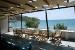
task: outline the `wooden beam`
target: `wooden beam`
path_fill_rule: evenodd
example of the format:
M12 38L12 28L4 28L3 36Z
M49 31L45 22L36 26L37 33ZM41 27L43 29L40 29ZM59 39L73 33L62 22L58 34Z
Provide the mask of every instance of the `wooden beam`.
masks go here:
M66 7L52 8L52 9L47 9L48 10L64 9L65 8L75 7L74 5L73 6L69 6L67 7L65 6ZM40 11L44 11L44 10L37 10L37 11L33 11L29 13L33 13L33 12L40 12ZM14 15L18 15L18 14L14 14L14 15L12 15L13 17ZM22 14L25 14L26 12ZM27 12L28 13L28 12Z
M20 4L7 0L0 0L11 4L18 5Z
M7 8L9 7L1 6L0 7L1 8Z
M49 5L49 2L46 0L42 0L48 5Z
M19 7L15 7L21 9L26 10L26 9Z
M0 6L0 8L4 8L8 9L10 7ZM24 8L18 7L14 7L17 8L25 10Z
M0 11L5 11L1 9L0 9Z
M57 8L47 9L48 10L52 10L61 9L73 7L75 6L68 6L66 7L61 7ZM32 11L32 14L34 12L45 11L43 10L38 10L36 11Z
M24 5L26 5L30 7L35 8L35 7L27 3Z
M0 9L1 12L9 12L2 9Z

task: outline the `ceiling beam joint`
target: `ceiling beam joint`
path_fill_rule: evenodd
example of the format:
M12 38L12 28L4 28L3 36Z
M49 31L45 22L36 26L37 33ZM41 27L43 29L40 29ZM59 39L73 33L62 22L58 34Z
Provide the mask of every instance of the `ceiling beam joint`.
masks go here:
M42 0L48 5L49 5L49 2L46 0Z

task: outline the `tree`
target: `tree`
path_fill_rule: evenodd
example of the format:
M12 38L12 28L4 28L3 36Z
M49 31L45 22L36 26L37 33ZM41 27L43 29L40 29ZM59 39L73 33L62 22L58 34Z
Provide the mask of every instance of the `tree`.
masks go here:
M39 23L40 25L40 20L38 18L32 17L25 17L25 26L28 28L38 28Z
M57 23L58 24L54 25L54 29L66 30L67 30L67 26L66 26L62 23L63 24Z

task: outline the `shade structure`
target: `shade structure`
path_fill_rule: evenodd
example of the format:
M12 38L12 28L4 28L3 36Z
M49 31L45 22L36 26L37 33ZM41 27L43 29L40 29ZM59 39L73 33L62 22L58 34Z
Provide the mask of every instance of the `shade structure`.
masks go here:
M75 0L70 1L70 0L0 0L0 20L5 19L7 17L11 15L20 14L20 13L31 13L31 12L44 11L44 8L48 9L48 10L52 10L52 9L61 9L61 7L60 6L63 6L62 8L67 8L67 7L75 7ZM54 8L54 7L57 7L57 8ZM43 8L43 7L45 7ZM74 9L75 9L75 8Z
M0 16L1 14L4 18L10 15L18 14L23 13L36 12L44 9L42 8L45 7L47 9L52 9L57 6L57 8L60 8L60 6L68 7L69 6L74 6L75 4L75 0L69 1L71 0L0 0ZM0 19L2 18L3 19L1 16Z

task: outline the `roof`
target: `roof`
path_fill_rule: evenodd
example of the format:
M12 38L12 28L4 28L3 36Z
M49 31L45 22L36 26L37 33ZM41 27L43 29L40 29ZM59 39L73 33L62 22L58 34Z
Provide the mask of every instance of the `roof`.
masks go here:
M74 6L75 4L75 0L70 1L68 0L0 0L0 15L4 17L0 17L1 18L5 17L4 16L8 17L6 16L17 14L23 13L34 12L44 10L44 8L49 9L54 9L55 7L60 8L60 6L66 7L70 6Z

